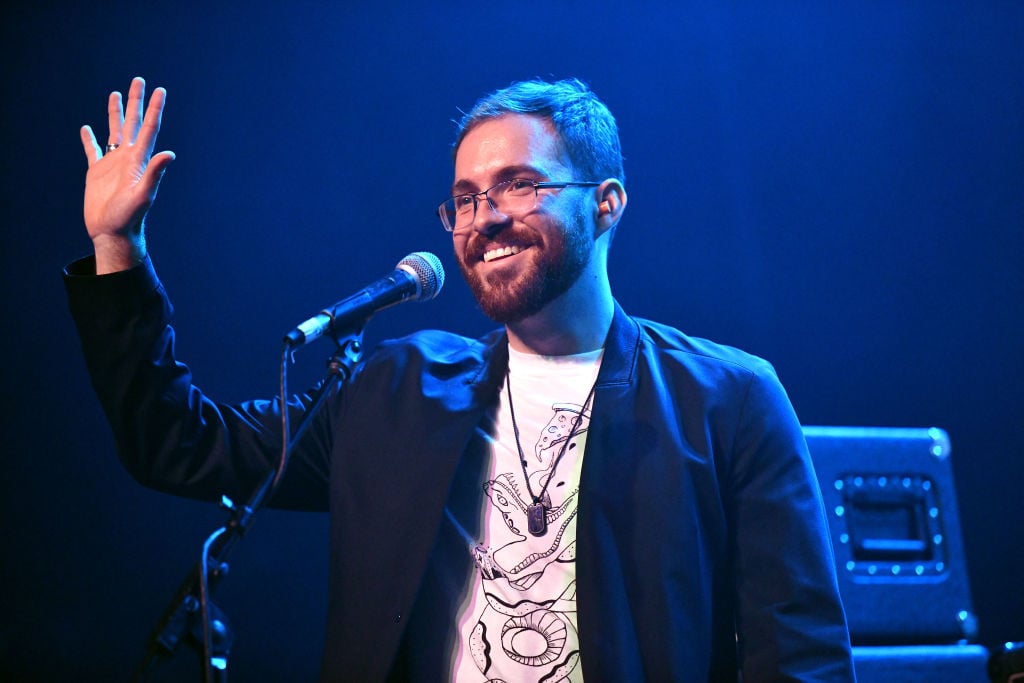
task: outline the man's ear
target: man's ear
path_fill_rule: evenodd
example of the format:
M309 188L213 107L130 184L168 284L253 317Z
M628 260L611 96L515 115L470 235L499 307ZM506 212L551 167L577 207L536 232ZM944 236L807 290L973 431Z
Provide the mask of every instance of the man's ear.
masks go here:
M598 189L598 200L596 220L597 236L604 234L619 222L627 202L627 195L623 185L618 179L610 178L601 183Z

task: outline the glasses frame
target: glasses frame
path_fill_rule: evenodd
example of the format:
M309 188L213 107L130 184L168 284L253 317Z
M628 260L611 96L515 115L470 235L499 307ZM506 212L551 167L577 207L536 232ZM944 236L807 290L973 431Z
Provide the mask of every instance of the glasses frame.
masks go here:
M470 225L458 227L448 221L448 213L445 209L445 204L458 198L473 197L473 208L470 226L474 220L477 213L481 195L485 198L492 209L496 208L494 201L489 195L492 190L502 186L506 186L518 181L532 185L534 192L534 205L530 210L535 207L538 197L538 189L563 189L569 187L597 187L602 183L591 181L570 181L560 182L536 181L525 178L512 178L496 184L489 188L478 192L463 193L451 196L439 204L435 212L440 219L445 230L450 233L464 229Z

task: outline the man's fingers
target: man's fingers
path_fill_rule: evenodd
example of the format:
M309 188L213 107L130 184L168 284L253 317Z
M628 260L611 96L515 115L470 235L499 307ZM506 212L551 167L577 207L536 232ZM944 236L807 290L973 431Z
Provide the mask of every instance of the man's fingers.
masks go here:
M101 157L101 150L97 142L94 134L90 126L86 125L80 129L80 136L87 159L90 165Z
M143 104L145 93L145 81L140 77L134 77L129 90L127 106L125 110L124 129L124 140L120 142L134 143L142 124Z
M167 168L175 158L175 154L171 151L163 151L158 154L153 156L143 175L143 184L152 199L155 194L161 180Z
M175 158L174 152L169 151L163 151L158 154L153 156L142 177L139 188L146 197L147 206L153 203L156 197L160 183L165 173L167 168Z
M141 146L146 156L151 155L161 125L163 108L166 98L166 90L159 86L152 93L136 143Z
M121 92L111 92L108 99L108 144L122 144L122 132L124 120L122 105L122 99Z

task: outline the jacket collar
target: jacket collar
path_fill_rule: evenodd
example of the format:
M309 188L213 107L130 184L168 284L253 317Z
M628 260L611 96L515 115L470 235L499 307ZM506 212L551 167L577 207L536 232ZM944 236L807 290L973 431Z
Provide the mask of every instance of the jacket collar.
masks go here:
M597 382L598 388L630 384L634 376L641 347L640 325L625 313L621 306L615 300L612 322L604 346L604 354ZM501 328L493 331L479 341L484 345L483 356L483 363L479 371L468 378L468 383L473 384L477 390L487 393L499 391L508 362L508 337L505 329Z
M598 388L616 385L629 385L634 377L641 348L640 326L635 320L628 316L616 301L614 305L613 320L605 344L605 350L598 378Z

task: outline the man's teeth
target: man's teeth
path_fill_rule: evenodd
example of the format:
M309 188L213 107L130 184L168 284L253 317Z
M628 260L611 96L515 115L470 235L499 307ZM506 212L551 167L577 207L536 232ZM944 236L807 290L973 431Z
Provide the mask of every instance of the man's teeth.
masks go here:
M489 250L483 254L483 259L486 263L496 259L509 256L520 253L523 250L517 246L508 246L506 247Z

